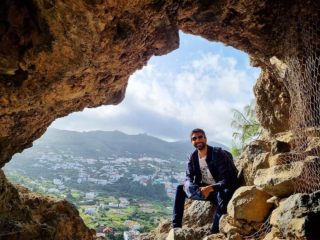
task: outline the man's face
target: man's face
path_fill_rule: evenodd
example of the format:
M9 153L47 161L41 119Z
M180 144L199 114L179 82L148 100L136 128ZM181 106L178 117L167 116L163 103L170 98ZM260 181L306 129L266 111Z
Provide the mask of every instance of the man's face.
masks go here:
M197 133L193 133L191 137L191 141L193 145L193 146L199 150L201 150L205 148L207 141L206 137L200 132L195 132Z

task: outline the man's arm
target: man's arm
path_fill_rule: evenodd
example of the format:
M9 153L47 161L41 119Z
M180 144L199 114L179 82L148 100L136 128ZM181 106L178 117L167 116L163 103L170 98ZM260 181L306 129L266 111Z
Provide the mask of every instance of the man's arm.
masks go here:
M223 151L224 150L220 150L219 152L218 150L217 165L218 171L217 171L219 175L220 181L219 181L212 185L213 189L216 191L220 191L228 186L228 182L229 178L228 173L228 162L226 158L227 157Z
M192 182L194 181L194 175L195 177L194 169L194 165L192 159L192 155L194 154L191 154L188 159L186 170L186 177L185 181Z

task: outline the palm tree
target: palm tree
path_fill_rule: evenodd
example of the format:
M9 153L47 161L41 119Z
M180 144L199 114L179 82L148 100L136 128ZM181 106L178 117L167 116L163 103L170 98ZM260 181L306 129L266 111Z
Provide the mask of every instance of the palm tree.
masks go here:
M233 119L231 125L235 130L232 135L233 139L231 146L231 152L234 157L238 157L243 151L246 145L250 143L253 140L258 138L261 134L262 129L260 123L257 121L256 116L254 109L255 104L253 100L249 105L246 105L242 112L236 109L232 109L233 115Z

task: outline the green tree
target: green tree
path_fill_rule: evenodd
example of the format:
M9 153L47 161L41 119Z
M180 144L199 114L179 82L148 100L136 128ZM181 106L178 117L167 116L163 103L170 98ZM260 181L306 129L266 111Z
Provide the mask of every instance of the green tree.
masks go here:
M258 138L261 134L262 129L260 124L256 118L256 114L254 109L255 105L254 100L248 105L246 105L242 112L236 109L232 109L233 115L233 119L230 125L233 127L234 131L232 135L233 139L231 146L231 152L234 157L238 157L243 151L246 146L253 140Z

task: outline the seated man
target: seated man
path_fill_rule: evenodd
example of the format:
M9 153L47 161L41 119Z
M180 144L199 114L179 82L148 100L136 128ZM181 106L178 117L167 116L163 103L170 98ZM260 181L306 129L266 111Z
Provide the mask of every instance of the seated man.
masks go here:
M186 173L186 180L184 184L177 187L173 211L173 217L172 224L173 228L182 227L182 223L185 200L187 198L198 200L212 201L217 206L215 215L213 219L213 224L211 229L211 233L219 233L219 221L221 216L226 213L227 205L238 185L237 176L237 171L230 153L220 148L212 147L207 144L207 139L205 133L202 129L194 129L191 133L191 141L196 149L189 157Z

